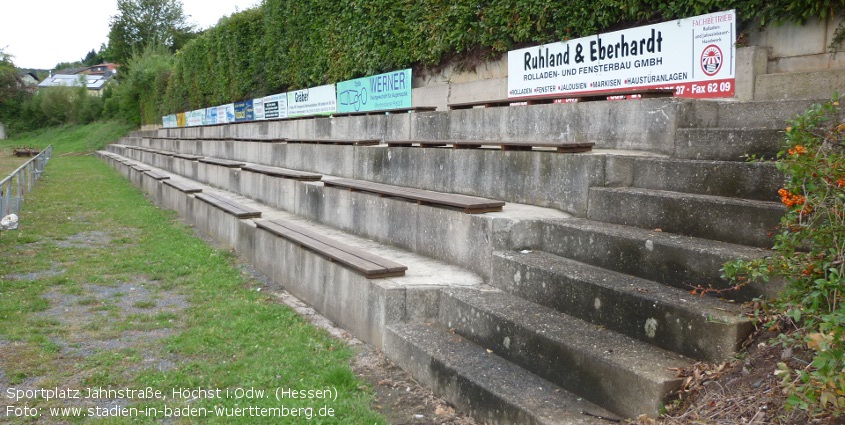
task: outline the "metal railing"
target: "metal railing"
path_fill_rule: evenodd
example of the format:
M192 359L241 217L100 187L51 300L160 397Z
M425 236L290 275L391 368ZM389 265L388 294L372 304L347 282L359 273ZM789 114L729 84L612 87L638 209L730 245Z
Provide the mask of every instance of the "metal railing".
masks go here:
M19 214L20 209L27 193L31 191L36 181L40 176L52 155L52 144L17 169L8 176L0 180L0 217L4 217L10 214Z

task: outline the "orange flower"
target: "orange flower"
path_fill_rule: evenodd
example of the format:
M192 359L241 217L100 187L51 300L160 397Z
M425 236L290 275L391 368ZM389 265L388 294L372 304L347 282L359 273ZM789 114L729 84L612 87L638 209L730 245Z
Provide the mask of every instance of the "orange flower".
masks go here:
M791 207L797 205L801 205L805 203L807 199L803 196L794 194L783 188L777 191L781 198L782 203L784 203L787 207Z
M791 149L788 150L789 155L799 155L803 154L807 152L806 148L801 145L796 145L795 148Z

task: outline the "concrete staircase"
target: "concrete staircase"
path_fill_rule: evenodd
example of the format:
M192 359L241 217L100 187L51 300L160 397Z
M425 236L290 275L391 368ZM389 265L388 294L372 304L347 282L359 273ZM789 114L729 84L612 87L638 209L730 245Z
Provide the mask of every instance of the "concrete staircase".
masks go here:
M737 303L774 292L778 285L757 283L722 295L734 302L689 294L694 287L727 289L719 269L726 260L767 256L773 230L783 211L775 195L782 179L771 163L745 163L740 156L746 153L769 156L778 151L785 120L804 110L809 102L749 103L679 101L671 99L623 102L622 108L645 119L657 111L669 113L673 137L660 136L653 150L624 150L631 146L608 138L592 140L603 148L587 154L422 148L365 147L203 140L204 135L299 137L374 137L372 128L382 126L381 138L395 138L402 128L409 129L408 138L432 139L424 130L450 137L438 122L464 135L468 123L447 124L456 117L447 112L423 113L408 117L352 117L236 125L203 129L162 130L126 138L107 150L213 190L243 196L267 214L282 214L347 239L409 266L407 277L366 281L337 270L324 259L308 256L309 273L294 256L305 255L259 231L249 219L231 223L235 231L217 233L284 287L348 329L384 350L394 361L471 415L489 423L588 424L655 413L681 382L673 370L699 360L720 361L732 357L753 327ZM287 168L338 177L499 199L509 202L501 213L471 214L307 182L272 177L171 155L135 150L132 146ZM551 105L460 111L460 120L487 123L513 111L516 117L594 116L594 122L578 124L585 128L600 128L602 117L614 117L618 102L598 102L606 105ZM131 177L161 204L179 210L213 235L221 225L190 212L191 195L168 193L143 177Z

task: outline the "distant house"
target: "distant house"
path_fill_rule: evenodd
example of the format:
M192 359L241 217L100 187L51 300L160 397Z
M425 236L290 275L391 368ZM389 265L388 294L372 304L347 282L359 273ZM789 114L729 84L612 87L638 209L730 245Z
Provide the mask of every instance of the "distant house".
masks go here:
M20 73L19 76L21 83L22 84L27 87L33 87L38 85L39 81L36 75L32 72L26 72L24 73Z
M79 84L83 78L89 95L98 96L102 95L102 91L105 87L117 73L119 65L111 63L105 63L88 67L65 69L56 72L56 74L46 78L42 82L38 84L38 88L55 87L71 87Z

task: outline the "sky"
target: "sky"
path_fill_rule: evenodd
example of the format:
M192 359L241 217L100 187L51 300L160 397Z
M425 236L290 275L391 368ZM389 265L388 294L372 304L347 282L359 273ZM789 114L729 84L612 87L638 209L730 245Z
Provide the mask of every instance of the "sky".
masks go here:
M116 0L86 0L82 1L58 0L25 1L17 0L0 0L0 47L5 53L13 55L13 62L19 68L51 69L60 62L71 62L80 60L93 49L98 52L100 45L107 42L110 18L117 14ZM221 17L257 6L261 0L181 0L189 22L203 29L215 25Z

